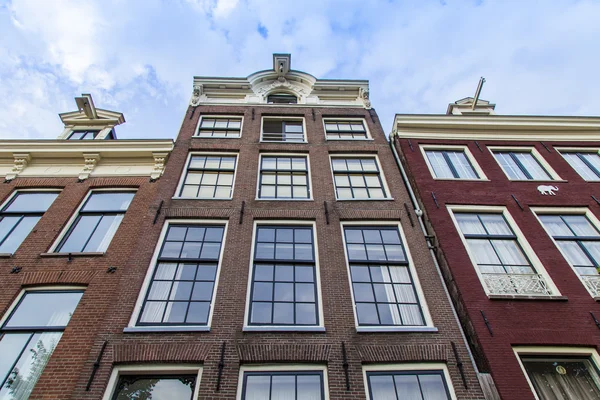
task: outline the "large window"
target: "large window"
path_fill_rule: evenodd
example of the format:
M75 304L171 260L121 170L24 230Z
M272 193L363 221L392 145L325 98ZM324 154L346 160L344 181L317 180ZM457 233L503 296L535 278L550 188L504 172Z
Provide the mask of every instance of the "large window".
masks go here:
M14 253L31 231L59 194L56 192L18 192L0 209L0 253Z
M261 140L264 142L306 142L305 137L303 121L302 119L290 119L272 118L264 117L262 123L262 135Z
M315 326L319 322L316 260L313 230L312 226L293 225L287 226L263 225L257 225L255 241L254 260L251 276L250 303L248 326L272 325L281 326Z
M386 191L383 178L376 157L371 157L349 158L335 157L331 159L335 185L337 200L358 199L362 199L366 200L373 199L381 199L389 197Z
M180 197L185 197L205 199L230 199L232 196L237 157L236 155L221 155L191 154L188 165L180 192Z
M267 103L270 104L297 104L298 100L296 96L291 94L288 94L281 93L277 94L271 94L267 96Z
M305 200L311 198L307 156L270 156L262 155L260 163L260 171L258 189L258 199L298 199Z
M373 371L367 372L368 388L371 400L450 400L449 392L443 372L434 370L430 371Z
M565 152L561 154L571 166L573 168L578 172L581 177L587 181L600 181L600 157L598 152Z
M539 160L532 151L493 151L494 156L510 180L552 180L554 179L547 169L542 166Z
M96 191L91 193L81 208L75 220L57 247L56 252L68 253L75 252L105 252L109 245L123 218L133 198L135 193L131 192L110 192Z
M325 400L324 378L322 371L257 371L255 372L244 372L243 377L241 400Z
M425 324L409 263L397 226L385 226L373 227L348 225L343 228L355 306L359 326L421 326Z
M241 135L242 117L222 117L202 116L196 136L201 137L230 138L239 138Z
M211 306L216 291L215 284L217 278L224 234L225 226L220 224L177 224L171 223L168 227L163 241L146 295L142 309L139 315L138 326L150 326L189 325L208 326Z
M9 400L16 399L27 399L35 386L62 335L83 294L81 290L50 291L29 291L24 294L10 315L0 329L0 398Z
M333 119L325 119L324 121L326 136L328 140L337 139L355 140L358 139L369 139L369 137L364 119L339 119L341 120Z
M435 178L442 179L480 179L480 177L474 168L464 150L430 150L428 149L424 151Z

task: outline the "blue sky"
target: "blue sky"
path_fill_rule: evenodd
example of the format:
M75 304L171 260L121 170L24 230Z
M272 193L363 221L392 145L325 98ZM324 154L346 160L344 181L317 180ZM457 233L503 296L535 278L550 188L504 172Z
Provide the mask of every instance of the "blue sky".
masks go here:
M372 104L378 111L386 132L390 132L394 113L444 113L449 102L473 95L480 75L487 78L481 97L496 103L498 114L600 115L600 0L415 0L411 1L313 0L0 0L0 138L56 138L63 128L57 113L75 110L74 96L92 92L97 107L124 112L127 122L116 129L120 138L175 138L192 91L192 76L244 76L271 66L273 52L292 52L292 67L322 78L370 79Z

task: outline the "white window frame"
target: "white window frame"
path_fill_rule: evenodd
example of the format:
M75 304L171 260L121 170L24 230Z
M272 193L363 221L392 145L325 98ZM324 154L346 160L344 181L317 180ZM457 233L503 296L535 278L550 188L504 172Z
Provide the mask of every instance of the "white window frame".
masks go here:
M540 224L541 225L563 257L565 262L569 264L573 272L577 277L581 283L595 300L600 300L600 298L590 291L578 272L573 267L557 242L540 219L540 216L547 215L582 215L586 217L594 227L600 231L600 220L586 207L530 207L531 210Z
M333 117L322 117L322 123L326 141L370 141L374 140L370 132L366 119L362 117L343 117L339 118ZM346 121L350 122L357 121L363 122L362 123L365 128L366 138L357 139L355 138L351 139L341 138L329 138L327 134L326 125L327 121Z
M217 152L195 151L189 152L185 162L175 194L171 199L199 200L208 201L214 200L215 201L225 201L233 199L240 155L239 152ZM223 156L230 157L232 156L236 158L235 166L233 176L233 181L231 195L229 198L209 198L195 197L181 196L180 194L185 182L185 178L187 177L189 165L192 157L197 155L204 156Z
M467 145L444 145L424 144L420 144L420 149L424 159L433 179L445 181L445 180L460 181L489 181L489 180L474 157ZM474 170L479 177L474 179L470 178L441 178L437 177L426 153L428 151L446 151L463 152Z
M592 147L555 147L555 149L563 158L567 163L581 178L587 182L600 182L600 176L598 180L587 180L569 163L565 157L565 153L585 153L596 154L600 156L600 149Z
M150 375L188 375L197 374L196 382L194 388L192 399L198 399L201 379L203 368L202 364L145 364L143 365L115 365L112 371L105 391L102 400L111 400L115 393L119 378L124 375L133 375L137 376Z
M200 116L200 117L193 135L192 138L209 139L241 139L244 125L244 115L230 115L204 114ZM209 119L213 118L217 119L221 118L222 119L241 119L240 131L240 135L237 137L203 137L198 135L201 124L204 117Z
M534 396L535 400L540 400L536 392L535 388L528 375L524 365L521 359L522 356L542 356L553 357L570 356L589 357L596 368L600 369L600 357L597 350L591 347L579 347L557 346L513 346L512 349Z
M407 238L399 221L376 221L363 220L359 221L341 221L340 224L348 281L353 309L356 332L437 332L438 330L434 325L415 265L409 248ZM343 228L351 226L380 227L396 227L398 228L404 249L407 258L408 266L422 313L425 325L420 326L360 326L357 314L351 274L350 264L348 256L346 239Z
M243 331L258 331L267 332L271 331L292 332L306 331L321 332L325 332L323 309L323 299L321 287L321 275L320 270L317 226L315 221L299 220L254 220L250 256L249 272L247 282L246 304L244 316ZM248 323L250 312L252 281L254 265L254 259L257 230L258 225L293 226L304 226L312 228L313 233L315 260L315 270L316 282L318 315L317 324L313 326L299 325L249 325Z
M313 189L312 185L310 155L307 153L283 153L279 152L275 153L265 152L261 152L259 155L259 159L257 171L257 179L255 195L255 200L258 201L314 201ZM261 171L262 161L263 157L301 157L306 158L307 166L307 176L308 184L309 198L304 199L284 198L274 198L270 199L264 198L259 198L259 193L261 178Z
M403 364L364 364L362 367L364 386L367 400L372 400L371 394L369 390L368 378L367 373L370 372L388 372L392 373L398 371L398 372L425 371L441 371L443 375L449 392L451 400L458 400L447 365L444 363L405 363Z
M132 332L181 332L187 331L206 332L210 331L215 307L221 270L222 270L223 258L226 243L229 220L220 219L171 219L165 221L148 268L133 311L128 325L124 330L125 333ZM213 290L213 295L208 320L206 326L173 325L167 326L158 324L155 326L140 326L136 325L145 301L147 292L151 284L159 255L169 227L180 225L191 225L189 224L200 225L206 224L215 225L223 225L224 230Z
M549 182L564 181L556 172L535 147L531 146L488 146L488 150L492 153L492 156L505 175L510 181L521 182ZM496 152L506 152L504 151L513 152L530 153L543 169L550 175L550 179L511 179L508 174L500 164L496 157Z
M394 199L387 183L387 180L385 176L384 171L380 162L378 154L363 153L355 154L357 153L352 154L346 153L340 154L334 153L330 153L329 156L330 166L330 170L332 179L334 194L336 198L336 201L389 201ZM386 191L387 197L383 198L355 198L351 199L347 198L342 199L338 198L337 191L337 187L335 181L335 174L333 168L333 158L374 158L376 162L379 169L380 176L384 190Z
M58 139L63 140L71 140L70 138L75 131L92 130L99 131L95 138L90 140L105 140L108 135L112 132L115 141L116 139L116 133L114 132L115 126L97 125L79 125L75 126L70 126L66 127L58 138ZM74 142L78 142L80 140L73 140ZM82 141L87 141L86 139Z
M292 115L288 116L266 116L262 115L261 118L260 141L262 143L287 144L304 144L308 143L307 137L306 122L305 117L301 116L296 116ZM269 141L270 140L265 141L263 138L264 130L264 123L265 119L272 120L279 120L283 121L287 120L296 122L301 121L303 129L303 142ZM272 105L278 106L281 104L273 104ZM297 106L294 103L293 106Z
M454 224L458 234L469 257L473 267L480 281L482 287L486 295L490 298L535 298L544 299L553 298L561 295L555 284L527 240L525 236L505 206L458 205L447 205L447 209ZM507 295L490 293L485 282L484 278L477 265L476 259L467 242L455 216L455 212L489 213L502 214L515 235L518 243L538 274L542 275L551 294L552 295L542 296L523 294L515 294Z
M137 194L138 188L132 187L111 187L107 188L99 188L89 189L88 191L76 209L73 213L56 239L53 243L47 253L62 254L70 254L61 252L57 253L56 250L63 239L67 234L78 217L81 210L89 198L93 193L108 192L130 192L135 194L130 204L123 214L124 217L134 201ZM121 226L119 225L105 252L101 253L91 252L76 253L81 255L90 254L92 255L97 254L105 254L110 247L114 238L117 234Z
M309 372L313 371L322 373L323 381L324 400L329 400L329 392L327 368L327 365L317 364L280 363L274 364L270 363L268 364L256 364L252 365L244 364L240 366L238 380L236 400L242 400L242 394L244 379L244 374L247 372L295 372Z

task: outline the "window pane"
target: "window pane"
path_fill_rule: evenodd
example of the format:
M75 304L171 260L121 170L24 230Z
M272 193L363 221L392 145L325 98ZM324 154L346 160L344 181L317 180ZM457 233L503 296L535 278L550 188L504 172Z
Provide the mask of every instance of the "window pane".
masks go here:
M32 333L5 333L0 340L0 354L3 354L0 358L0 383L3 382L7 375L10 371L15 361L29 341L31 337Z
M600 236L598 232L586 217L582 215L566 215L562 217L565 221L574 232L578 236Z
M483 223L488 234L493 235L513 235L512 231L501 214L480 214L479 217L482 223Z
M33 229L41 217L37 216L27 216L22 218L6 217L0 221L0 253L14 253L21 244ZM16 226L14 224L20 219Z
M509 153L494 153L494 155L505 172L511 180L523 180L527 179L527 177L517 164L512 158Z
M561 236L574 236L574 234L560 216L556 215L542 215L538 216L552 237Z
M468 235L483 235L487 233L480 221L477 215L475 214L459 213L455 213L456 219L463 234Z
M278 375L274 375L272 378L271 395L270 400L292 400L295 396L296 382L295 384L296 379L295 376Z
M83 211L126 211L133 198L136 193L108 193L96 192L91 194L83 208Z
M588 400L600 398L600 386L599 388L600 377L597 371L588 359L551 359L528 357L522 360L528 375L539 397L544 400L563 399L577 399Z
M101 220L83 251L86 252L103 252L107 249L123 218L122 214L116 215L103 216Z
M59 194L55 192L19 192L7 207L2 212L37 212L44 213L50 206Z
M101 220L103 216L95 215L86 216L85 215L80 217L75 226L70 233L68 237L58 250L65 253L74 252L82 252L88 240Z
M545 171L539 163L534 157L531 153L520 153L518 152L514 154L526 171L531 175L532 179L543 180L548 179L552 179L549 174Z
M452 171L443 156L443 153L440 151L427 151L426 154L428 158L430 164L433 169L434 173L437 178L447 179L454 178Z
M582 178L588 181L595 181L600 180L600 176L591 168L584 162L585 156L584 158L582 153L581 156L576 153L565 153L563 155L572 168L576 170Z
M297 400L320 400L322 395L321 384L321 377L318 375L297 375Z
M16 309L9 319L5 326L13 328L16 327L43 327L47 326L58 327L67 325L83 294L80 292L32 292L26 293Z
M476 179L479 177L468 160L464 152L453 151L451 152L447 152L447 155L454 168L457 173L459 178L466 179Z
M125 375L120 377L117 386L118 389L113 398L115 400L139 400L143 399L162 400L191 400L196 382L196 375L175 375L171 377L162 376L131 376Z
M271 378L270 376L258 375L252 375L246 377L245 393L245 400L264 400L269 399Z
M389 375L370 375L369 380L372 400L397 400L396 391L394 384L394 380L393 376Z

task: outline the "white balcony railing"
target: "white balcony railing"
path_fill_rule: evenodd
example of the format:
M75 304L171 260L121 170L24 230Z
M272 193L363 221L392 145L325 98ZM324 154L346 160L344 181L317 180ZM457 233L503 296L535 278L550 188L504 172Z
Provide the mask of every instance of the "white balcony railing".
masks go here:
M582 275L581 278L590 292L596 297L600 297L600 275Z
M495 295L526 295L547 296L552 294L543 277L538 274L483 274L483 278L490 294Z

